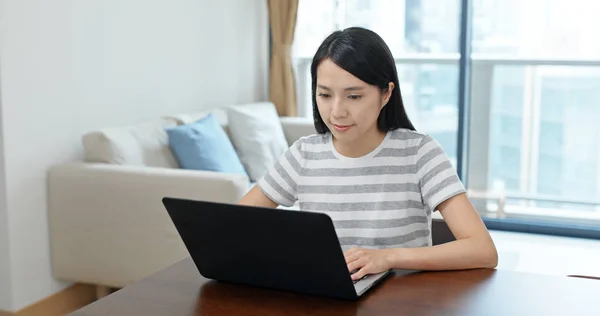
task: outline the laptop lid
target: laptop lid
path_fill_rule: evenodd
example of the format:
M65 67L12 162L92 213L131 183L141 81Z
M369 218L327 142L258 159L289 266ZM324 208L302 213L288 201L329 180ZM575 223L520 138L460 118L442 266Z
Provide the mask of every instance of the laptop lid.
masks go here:
M327 215L322 213L264 208L171 198L164 198L163 202L174 224L200 273L204 277L221 281L310 294L348 299L357 299L357 294L350 276L331 218Z

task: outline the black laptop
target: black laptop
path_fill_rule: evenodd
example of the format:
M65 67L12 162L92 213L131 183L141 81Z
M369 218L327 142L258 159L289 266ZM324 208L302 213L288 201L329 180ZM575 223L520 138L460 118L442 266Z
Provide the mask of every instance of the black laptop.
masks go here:
M358 281L352 281L331 217L323 213L255 207L172 198L163 198L163 203L184 243L200 274L206 278L226 282L307 294L352 300L356 300L393 271L390 271L369 275Z

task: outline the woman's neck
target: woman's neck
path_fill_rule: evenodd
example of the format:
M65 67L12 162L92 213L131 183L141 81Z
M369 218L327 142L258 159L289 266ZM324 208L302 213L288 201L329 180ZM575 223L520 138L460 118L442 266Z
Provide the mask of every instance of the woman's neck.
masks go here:
M338 140L333 137L333 144L338 153L344 156L351 158L356 158L364 156L368 154L377 148L383 141L387 133L380 131L376 126L375 128L366 133L357 139L350 142L342 142Z

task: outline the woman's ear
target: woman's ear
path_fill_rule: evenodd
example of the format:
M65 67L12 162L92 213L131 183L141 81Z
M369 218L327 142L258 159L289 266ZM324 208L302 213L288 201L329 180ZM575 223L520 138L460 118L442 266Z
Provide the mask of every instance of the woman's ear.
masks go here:
M384 89L384 93L383 95L381 108L383 108L389 101L391 97L393 90L395 86L393 82L389 82L388 87L385 91Z

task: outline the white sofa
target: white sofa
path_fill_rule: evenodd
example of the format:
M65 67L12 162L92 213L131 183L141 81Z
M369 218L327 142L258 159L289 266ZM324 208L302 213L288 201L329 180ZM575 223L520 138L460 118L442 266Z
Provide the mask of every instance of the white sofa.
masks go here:
M212 111L226 131L228 127L227 112L221 107L211 111L158 118L154 121L117 128L108 128L83 135L85 161L53 166L48 173L48 204L51 244L52 266L55 277L67 281L119 288L132 283L183 258L188 254L162 204L161 199L166 196L232 203L237 202L249 189L248 178L242 175L180 169L169 147L165 127L192 122ZM280 122L289 145L302 136L315 133L314 125L309 118L281 117Z

